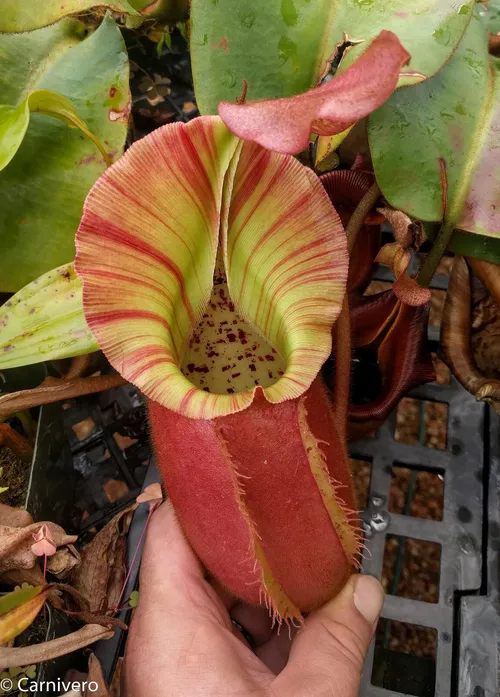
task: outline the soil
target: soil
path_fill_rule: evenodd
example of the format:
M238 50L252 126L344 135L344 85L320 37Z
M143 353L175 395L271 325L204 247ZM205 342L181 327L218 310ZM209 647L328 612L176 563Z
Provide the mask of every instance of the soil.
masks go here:
M0 446L0 467L3 471L0 481L0 487L8 487L8 490L0 494L0 503L15 507L24 507L27 495L31 465L19 459L10 449L5 446Z

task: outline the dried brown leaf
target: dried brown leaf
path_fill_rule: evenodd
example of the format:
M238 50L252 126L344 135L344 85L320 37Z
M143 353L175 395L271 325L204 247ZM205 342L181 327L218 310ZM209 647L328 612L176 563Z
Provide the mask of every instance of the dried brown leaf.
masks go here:
M500 379L500 307L492 297L488 295L472 306L471 346L474 358L479 369L485 377Z
M0 524L15 527L24 527L33 523L33 518L26 510L9 506L4 504L0 504Z
M73 569L81 564L81 559L80 552L71 544L57 550L56 554L49 558L47 564L47 569L55 576L60 579L64 579L68 577Z
M161 502L163 499L163 495L160 483L154 483L144 488L146 489L135 499L138 504L145 503L150 503Z
M125 384L126 380L116 373L111 375L104 375L92 376L84 378L64 379L49 377L38 387L5 394L0 397L0 417L7 416L16 412L25 410L33 407L73 398L102 391Z
M118 602L126 573L126 537L133 513L137 506L135 503L117 514L93 539L84 549L82 553L81 565L73 570L71 577L71 584L88 599L91 611L95 613L104 612Z
M500 380L484 375L478 366L472 351L471 341L472 307L472 296L470 272L464 259L458 256L454 262L447 293L441 329L441 353L444 361L458 380L476 399L488 402L500 414Z
M101 665L98 658L93 653L89 655L87 686L85 690L84 697L110 697L110 693L105 681ZM88 685L94 683L91 691ZM95 689L95 685L97 685L97 689Z
M68 635L46 642L24 647L6 647L0 648L0 671L13 667L29 665L49 660L68 654L85 647L97 641L111 638L114 632L108 628L93 624L89 624Z
M386 207L384 208L377 208L377 211L383 215L391 225L393 229L396 241L406 249L413 247L417 251L426 238L422 222L414 221L407 215L401 211Z
M44 523L33 523L23 528L0 524L0 573L13 569L30 569L34 567L37 559L36 555L32 552L33 540L33 534L37 534L42 525L46 525L54 544L57 548L76 542L77 536L71 535L67 535L61 527L51 522Z
M23 582L33 586L44 585L45 581L40 566L37 565L30 569L12 569L1 574L0 575L0 581L16 585L22 586Z

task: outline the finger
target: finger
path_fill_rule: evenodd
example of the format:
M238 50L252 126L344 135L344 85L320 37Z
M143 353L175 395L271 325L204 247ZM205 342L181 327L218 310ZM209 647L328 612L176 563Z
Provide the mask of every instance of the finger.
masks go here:
M202 566L185 538L170 502L166 501L154 513L149 524L141 566L140 579L140 594L139 603L143 611L149 606L166 613L171 613L184 619L212 619L230 629L230 621L223 605L214 590L205 579Z
M293 639L298 630L294 627L290 627L290 631L287 627L282 627L280 631L274 631L272 635L267 642L258 647L254 652L266 666L277 676L285 667L288 661Z
M163 504L152 516L146 542L141 570L139 603L134 613L127 642L124 666L124 680L127 697L140 697L151 694L172 697L202 697L209 694L220 695L225 689L244 695L243 684L268 684L272 677L255 655L234 637L228 613L215 591L205 578L202 568L184 537L170 504Z
M383 590L379 582L371 576L355 575L349 581L341 593L321 609L310 615L293 643L288 664L276 679L274 685L276 693L292 696L306 694L316 697L357 697L364 659L370 643L383 602Z

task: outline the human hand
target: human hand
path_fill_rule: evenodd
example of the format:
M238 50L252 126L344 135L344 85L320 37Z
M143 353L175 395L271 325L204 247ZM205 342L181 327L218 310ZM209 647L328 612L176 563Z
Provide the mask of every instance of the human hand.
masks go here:
M200 564L184 537L170 503L165 503L152 515L141 568L139 605L134 615L128 639L124 667L124 681L126 697L298 697L357 697L364 658L374 631L383 600L383 591L376 578L355 574L337 597L307 617L303 626L291 639L285 625L279 633L272 629L267 611L261 608L253 608L216 591L205 578ZM255 638L255 648L253 652L231 621L231 616Z

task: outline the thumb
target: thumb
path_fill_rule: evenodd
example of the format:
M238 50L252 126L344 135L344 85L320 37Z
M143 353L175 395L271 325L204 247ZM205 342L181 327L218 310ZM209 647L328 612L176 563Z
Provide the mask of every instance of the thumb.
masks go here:
M277 694L317 697L357 697L364 660L382 607L384 594L380 584L374 577L363 575L353 575L339 595L319 610L311 614L307 619L303 628L298 634L293 643L288 664L276 679L274 685Z

